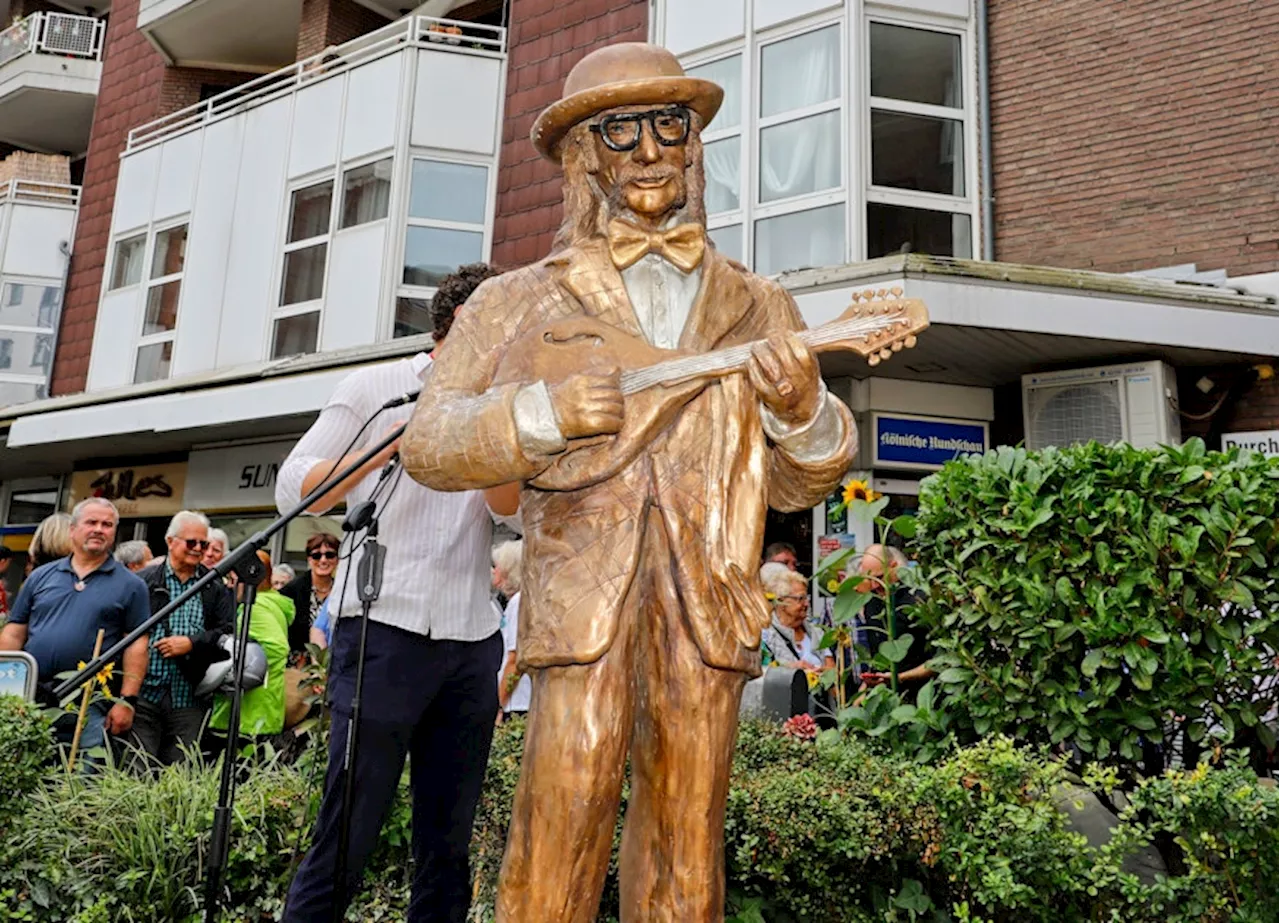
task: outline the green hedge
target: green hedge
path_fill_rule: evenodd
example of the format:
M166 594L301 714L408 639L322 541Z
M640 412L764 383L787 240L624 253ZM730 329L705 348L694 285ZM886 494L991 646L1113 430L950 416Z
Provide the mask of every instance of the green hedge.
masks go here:
M1111 846L1094 850L1068 828L1053 798L1065 779L1062 766L1005 738L993 738L929 766L871 753L851 741L829 746L791 740L767 725L749 725L740 734L727 813L726 850L731 919L737 923L838 923L918 920L1174 923L1276 920L1278 797L1239 763L1146 781L1136 789ZM56 921L60 923L151 923L196 920L218 774L213 767L174 766L152 781L109 770L91 782L54 771L20 804L16 819L0 828L0 921ZM238 790L226 919L256 923L277 918L286 889L295 839L313 797L305 769L267 764L254 770ZM517 773L523 729L518 722L498 730L473 843L477 898L472 919L488 920ZM373 867L378 871L348 919L365 921L402 920L407 904L409 858L407 794L394 811ZM1147 886L1121 871L1121 858L1167 830L1178 835L1180 874ZM601 919L616 916L617 886L611 875Z
M1193 747L1235 743L1261 753L1275 748L1274 730L1259 720L1274 703L1278 627L1277 556L1277 461L1247 452L1211 453L1195 438L1182 447L1148 450L1092 444L1037 452L1006 448L952 462L922 484L913 552L921 565L930 598L915 611L917 623L928 627L953 732L975 738L1003 732L1031 744L1061 744L1135 774L1159 775L1174 730L1184 730ZM1271 687L1265 696L1255 691L1265 679Z

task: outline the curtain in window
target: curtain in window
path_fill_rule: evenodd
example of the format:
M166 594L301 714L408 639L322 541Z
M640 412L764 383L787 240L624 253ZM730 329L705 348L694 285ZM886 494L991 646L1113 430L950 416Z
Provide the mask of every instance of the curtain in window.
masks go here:
M739 136L705 145L704 149L704 164L707 183L705 197L707 214L713 214L735 210L739 207L740 191L740 156L741 140Z

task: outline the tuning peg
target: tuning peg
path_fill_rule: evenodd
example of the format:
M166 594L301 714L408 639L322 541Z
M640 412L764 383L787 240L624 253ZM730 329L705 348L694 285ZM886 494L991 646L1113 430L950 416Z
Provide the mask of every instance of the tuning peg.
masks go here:
M918 342L916 335L909 335L902 341L905 348L914 348Z
M894 287L890 289L890 291L894 298L903 296L903 289L900 287Z
M884 360L891 358L892 354L892 350L888 348L882 348L879 352L880 358Z
M869 366L874 367L880 364L881 360L878 354L874 353L869 355L867 359Z
M894 352L900 352L903 347L902 341L895 341L891 347Z

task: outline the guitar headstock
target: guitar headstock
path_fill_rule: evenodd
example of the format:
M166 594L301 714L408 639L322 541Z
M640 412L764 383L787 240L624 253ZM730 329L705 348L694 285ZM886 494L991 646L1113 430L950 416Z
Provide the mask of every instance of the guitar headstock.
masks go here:
M873 367L905 348L915 347L917 335L929 326L928 310L921 299L902 298L902 289L895 287L890 289L870 290L854 294L851 305L837 320L826 326L832 327L852 321L884 321L886 326L833 342L830 348L846 349L864 356Z

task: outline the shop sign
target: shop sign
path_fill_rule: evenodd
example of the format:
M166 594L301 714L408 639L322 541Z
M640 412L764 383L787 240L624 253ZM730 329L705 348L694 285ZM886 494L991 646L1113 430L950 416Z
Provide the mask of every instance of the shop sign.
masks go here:
M1269 457L1275 457L1280 456L1280 431L1272 430L1270 431L1253 431L1230 433L1224 433L1222 437L1222 447L1225 452L1235 447L1249 449Z
M137 518L172 515L182 509L187 473L187 463L182 462L164 465L143 465L73 472L70 478L69 507L89 497L102 497L114 502L122 518Z
M873 466L932 470L963 454L984 452L988 445L988 426L986 422L873 413L874 450L873 455Z
M186 484L185 501L187 508L203 510L231 510L275 507L275 489L280 467L296 442L292 440L192 452L189 458L189 468Z

